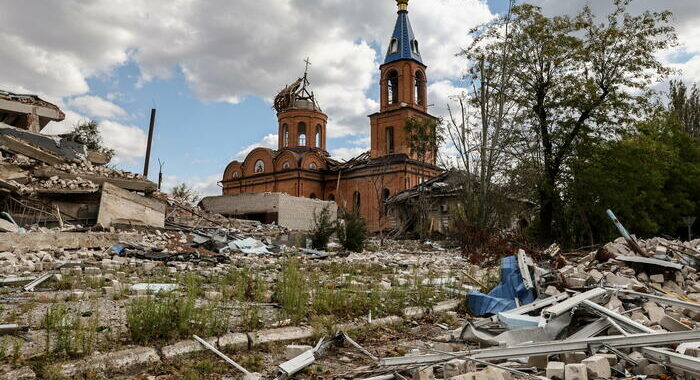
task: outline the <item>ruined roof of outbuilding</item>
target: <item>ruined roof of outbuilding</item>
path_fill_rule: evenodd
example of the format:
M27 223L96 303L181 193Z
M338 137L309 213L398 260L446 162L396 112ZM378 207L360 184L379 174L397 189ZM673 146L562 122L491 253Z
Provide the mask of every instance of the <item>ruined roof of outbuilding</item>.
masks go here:
M54 110L59 111L64 118L66 116L61 112L59 107L38 97L37 95L27 94L19 94L3 90L0 90L0 99L18 102L20 103L32 105L49 108ZM64 120L62 118L58 120Z

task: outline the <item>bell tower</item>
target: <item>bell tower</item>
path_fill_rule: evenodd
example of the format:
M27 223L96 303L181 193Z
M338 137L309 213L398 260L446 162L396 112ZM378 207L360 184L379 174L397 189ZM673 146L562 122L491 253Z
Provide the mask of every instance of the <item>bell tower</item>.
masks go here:
M408 0L396 0L398 5L398 15L393 34L390 40L384 63L380 67L380 112L370 115L371 125L371 158L397 153L403 153L411 155L404 126L406 119L414 117L435 118L428 114L427 85L426 66L422 61L419 42L413 32L408 15ZM427 159L434 163L434 156Z

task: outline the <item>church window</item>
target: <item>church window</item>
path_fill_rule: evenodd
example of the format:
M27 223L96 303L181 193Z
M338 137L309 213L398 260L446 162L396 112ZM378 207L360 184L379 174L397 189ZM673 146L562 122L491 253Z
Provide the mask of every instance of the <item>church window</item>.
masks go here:
M315 141L315 147L321 148L321 126L319 125L316 126Z
M417 71L415 75L415 94L416 104L421 105L425 105L425 77L421 71Z
M412 48L413 54L418 55L420 55L419 48L419 44L417 40L413 40L412 44Z
M298 146L306 146L306 124L302 122L298 124Z
M289 145L289 129L287 124L284 124L283 127L283 147L288 147Z
M263 173L265 170L265 165L263 161L264 160L257 160L254 167L254 172L257 173Z
M399 80L398 71L393 70L388 73L387 78L387 86L388 104L397 104L399 100Z
M399 42L396 38L392 38L389 49L390 54L393 54L398 53L399 49Z
M309 165L309 168L313 170L316 170L317 168L317 164L315 162L311 162Z
M386 128L386 134L387 154L395 153L394 152L394 131L393 127L390 127Z
M390 196L390 190L385 188L382 191L382 215L386 215L386 202L387 200Z
M282 166L284 170L285 169L289 169L290 168L290 164L289 161L285 161Z
M237 178L239 177L239 173L237 171L235 172L234 172L232 176L233 178Z
M357 191L355 191L353 195L353 211L359 214L361 202L361 196L359 192Z

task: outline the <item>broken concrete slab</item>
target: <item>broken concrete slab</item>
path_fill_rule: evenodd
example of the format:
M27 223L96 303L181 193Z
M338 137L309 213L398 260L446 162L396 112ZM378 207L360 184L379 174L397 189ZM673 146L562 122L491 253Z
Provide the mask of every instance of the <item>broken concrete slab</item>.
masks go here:
M218 340L218 346L223 349L224 348L247 348L249 344L248 335L244 333L230 333L219 337Z
M42 167L35 169L32 173L32 175L37 178L48 178L57 177L64 180L76 180L78 177L84 180L88 180L98 185L102 185L105 183L110 183L122 189L140 192L152 192L157 190L157 185L150 181L142 179L138 179L120 178L81 174L80 175L68 173L49 167Z
M567 380L588 380L587 371L587 367L583 364L565 364L565 373L564 378Z
M262 344L276 342L281 342L305 339L313 338L315 332L312 327L284 327L286 328L269 329L248 333L248 339L252 346L256 346Z
M588 377L595 379L596 378L610 378L611 374L611 368L608 359L602 356L596 355L585 359L580 363L586 366Z
M0 241L0 251L27 250L41 250L52 249L58 247L65 249L103 249L108 248L117 244L121 241L127 241L140 239L140 235L131 233L80 233L62 232L52 233L31 232L23 234L4 233Z
M190 354L197 352L205 351L206 349L203 345L198 342L194 340L184 340L168 346L163 347L161 351L164 359L170 359ZM217 346L218 338L210 338L205 340L213 346Z
M132 224L162 228L165 224L165 217L166 205L161 201L136 194L120 188L108 182L102 185L102 193L97 223L103 227L108 228L114 224L118 223L123 224Z
M561 379L565 379L565 363L563 362L550 361L547 365L546 370L546 377L551 379L556 378Z
M75 377L87 371L99 371L97 372L107 371L121 373L160 362L160 357L154 348L142 347L128 349L104 354L98 354L92 355L84 359L63 364L60 369L62 376Z

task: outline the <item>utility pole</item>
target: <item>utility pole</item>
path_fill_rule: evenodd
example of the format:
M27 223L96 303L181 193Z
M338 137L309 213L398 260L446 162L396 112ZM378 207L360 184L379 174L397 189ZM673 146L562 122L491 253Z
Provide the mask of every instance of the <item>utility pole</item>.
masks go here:
M147 178L149 169L150 159L151 150L154 130L155 120L156 114L156 110L154 107L151 111L149 130L149 134L147 143L147 147L145 161L144 165L143 176Z

